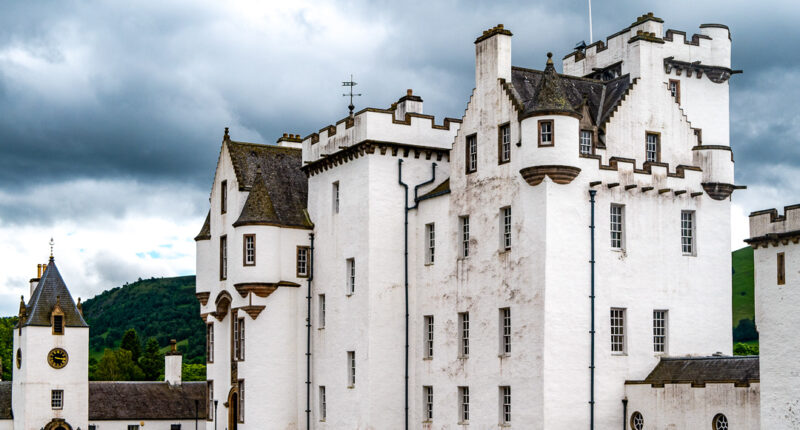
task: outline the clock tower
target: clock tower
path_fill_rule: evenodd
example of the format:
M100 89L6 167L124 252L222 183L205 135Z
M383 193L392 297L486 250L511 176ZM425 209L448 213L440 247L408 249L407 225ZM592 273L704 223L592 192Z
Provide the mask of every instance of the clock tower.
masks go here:
M12 407L14 418L14 430L88 430L88 351L89 327L83 317L80 305L75 303L61 275L51 254L49 261L37 278L31 280L31 294L27 304L22 300L20 304L19 322L14 332L13 346L14 350Z

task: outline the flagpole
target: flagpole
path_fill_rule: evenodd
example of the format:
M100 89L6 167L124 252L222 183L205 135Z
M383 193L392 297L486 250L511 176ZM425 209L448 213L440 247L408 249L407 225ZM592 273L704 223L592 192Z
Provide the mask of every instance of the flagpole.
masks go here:
M591 0L588 0L589 12L589 31L590 35L589 40L589 44L593 43L592 21L592 17Z

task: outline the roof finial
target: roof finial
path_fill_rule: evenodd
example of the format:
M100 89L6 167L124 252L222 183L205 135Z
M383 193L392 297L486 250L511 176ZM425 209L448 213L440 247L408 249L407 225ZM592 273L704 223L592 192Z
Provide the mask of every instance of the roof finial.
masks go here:
M553 64L552 57L553 56L552 52L548 52L547 55L548 58L547 63L548 65L552 65Z
M53 247L54 249L54 239L51 237L49 244L50 246L50 260L52 261L54 258Z

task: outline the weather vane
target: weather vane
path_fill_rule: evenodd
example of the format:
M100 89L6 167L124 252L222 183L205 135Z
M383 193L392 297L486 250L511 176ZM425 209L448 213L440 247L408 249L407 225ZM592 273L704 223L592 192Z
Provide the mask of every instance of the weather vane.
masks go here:
M53 253L54 244L54 240L51 236L50 242L49 240L50 250L50 256L51 260L54 256Z
M349 109L349 114L352 118L354 109L353 98L355 96L363 96L359 93L353 93L353 87L357 85L357 83L353 81L353 75L351 74L350 80L342 83L342 86L349 87L349 94L343 94L344 97L350 96L350 103L348 107Z

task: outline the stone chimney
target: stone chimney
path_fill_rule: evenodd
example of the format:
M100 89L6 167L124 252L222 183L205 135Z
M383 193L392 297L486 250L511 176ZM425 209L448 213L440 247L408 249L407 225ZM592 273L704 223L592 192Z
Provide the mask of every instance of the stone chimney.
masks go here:
M37 276L33 278L30 279L30 293L32 297L34 291L37 286L46 267L46 264L37 264Z
M512 33L508 30L504 28L502 24L498 24L497 26L485 31L475 40L476 50L476 89L480 90L491 87L492 88L497 85L497 79L501 78L510 83L511 81L511 41Z
M172 386L176 386L181 385L182 379L182 357L181 353L177 351L176 340L172 339L170 342L171 350L165 356L165 382Z
M399 99L395 106L395 111L394 115L395 119L401 121L405 119L406 113L414 113L423 114L423 101L421 97L414 95L412 89L408 89L407 94Z
M277 141L278 146L297 148L302 148L302 143L303 139L301 138L299 134L295 134L283 133L282 137L280 137Z

